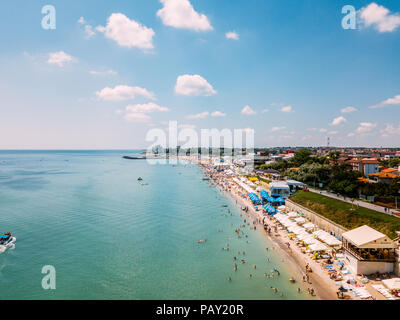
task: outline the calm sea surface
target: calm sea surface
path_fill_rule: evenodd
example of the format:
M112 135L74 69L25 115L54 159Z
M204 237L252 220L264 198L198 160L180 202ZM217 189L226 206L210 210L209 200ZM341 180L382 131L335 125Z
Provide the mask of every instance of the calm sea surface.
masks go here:
M121 156L135 152L113 151L0 151L0 232L10 231L17 239L15 249L7 251L0 255L0 299L307 299L306 294L298 294L295 289L302 284L291 284L288 280L292 273L290 266L271 249L267 255L265 248L272 246L261 232L243 228L248 238L237 239L233 230L244 224L240 209L224 195L204 181L201 169L195 165L151 165L143 160L124 160ZM44 276L41 272L44 265L53 265L56 270L56 290L44 290L41 285ZM270 279L265 277L263 273L272 273L273 268L280 270L281 276ZM238 271L234 271L233 256L246 260L245 264L238 263ZM276 287L284 296L274 293L270 286ZM208 238L206 243L199 244L196 240ZM230 251L221 250L229 245ZM140 182L136 180L140 176L144 179ZM234 280L228 281L229 275Z

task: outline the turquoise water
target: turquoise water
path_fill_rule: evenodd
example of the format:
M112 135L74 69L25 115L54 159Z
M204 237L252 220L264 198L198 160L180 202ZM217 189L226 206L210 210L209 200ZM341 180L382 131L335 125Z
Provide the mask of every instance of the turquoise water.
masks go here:
M307 299L306 295L296 293L298 285L287 282L292 272L286 262L271 249L267 255L265 248L272 246L261 232L243 228L248 237L236 238L234 230L244 223L240 210L224 195L201 179L203 175L201 169L195 165L150 165L144 160L122 160L122 151L26 152L0 151L0 232L10 231L17 239L15 248L0 255L0 299ZM53 265L56 270L56 290L44 290L41 285L43 276L41 270L44 265ZM269 279L263 276L265 272L270 273L274 267L280 270L282 276ZM246 260L245 264L238 263L238 271L234 271L233 256ZM274 293L269 286L277 287L284 297ZM199 244L197 240L205 238L207 242ZM238 251L246 251L245 256L238 255ZM229 243L230 251L222 250ZM136 181L139 176L144 177L142 182ZM226 280L231 275L232 281Z

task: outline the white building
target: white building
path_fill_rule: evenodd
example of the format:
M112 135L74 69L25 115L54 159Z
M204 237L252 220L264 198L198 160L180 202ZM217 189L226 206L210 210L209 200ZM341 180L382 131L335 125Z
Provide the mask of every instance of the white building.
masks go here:
M398 245L387 236L373 229L366 225L360 227L344 233L342 235L343 243L343 247L345 250L345 257L346 263L353 272L357 274L361 273L367 275L377 272L381 273L392 272L394 271L395 257L395 250Z
M286 199L287 198L290 196L290 189L287 183L283 181L279 181L275 182L272 182L269 184L271 196L276 197L282 197Z

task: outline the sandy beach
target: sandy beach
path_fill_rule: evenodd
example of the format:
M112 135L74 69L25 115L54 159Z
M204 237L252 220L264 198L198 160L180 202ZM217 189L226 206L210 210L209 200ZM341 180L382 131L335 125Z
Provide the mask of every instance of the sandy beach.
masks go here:
M306 255L302 253L300 249L294 243L289 247L285 244L291 241L284 230L279 230L276 232L266 233L262 222L263 218L267 219L267 225L272 226L276 223L271 217L263 215L262 211L256 211L248 198L243 198L232 189L225 184L226 180L220 180L218 176L213 175L208 172L207 168L203 166L206 174L210 176L212 182L234 202L240 207L247 207L248 211L243 213L253 220L253 224L256 226L258 231L261 232L275 245L272 249L278 252L284 261L290 264L295 273L294 276L297 282L300 282L303 277L306 274L305 267L307 263L314 272L308 273L309 278L309 282L304 284L306 287L314 289L314 295L317 299L326 300L337 300L337 286L321 268L320 264L316 261L311 259Z
M281 230L276 233L272 232L269 234L265 231L261 222L264 216L261 211L256 211L250 201L239 196L238 194L222 189L224 191L230 196L233 201L237 201L238 206L244 206L249 207L248 216L253 218L253 220L257 222L257 229L276 245L275 250L277 250L284 260L291 264L291 265L297 269L297 276L302 277L305 273L305 265L308 263L314 272L309 273L309 287L314 288L316 297L322 300L337 300L336 291L336 287L334 283L321 269L320 265L315 261L308 258L308 256L304 255L297 246L293 245L289 249L285 243L291 241L285 234L285 232ZM270 219L268 224L273 223Z

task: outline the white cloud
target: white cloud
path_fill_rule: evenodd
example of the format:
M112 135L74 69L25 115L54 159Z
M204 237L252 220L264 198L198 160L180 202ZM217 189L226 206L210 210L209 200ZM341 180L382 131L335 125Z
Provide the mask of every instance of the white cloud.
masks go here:
M322 133L326 133L328 130L324 128L322 128L318 131Z
M196 127L196 125L190 124L182 124L178 125L178 128L181 129L195 129Z
M79 23L83 25L87 23L86 22L83 16L82 16L78 19L78 23Z
M228 31L225 35L227 39L238 40L239 40L239 36L238 33L237 33L233 31L229 32Z
M248 115L255 115L257 112L252 109L251 107L247 105L248 106L246 106L242 109L241 114Z
M226 113L223 113L219 111L214 111L216 112L212 112L211 115L213 117L222 117L226 116Z
M124 115L124 119L129 122L146 122L150 120L151 118L147 115L143 113L127 113Z
M341 113L351 113L357 111L358 111L358 109L354 107L350 106L346 107L341 109Z
M126 107L126 111L134 113L147 113L158 112L166 112L170 111L168 108L160 106L152 102L144 104L142 104L129 105Z
M269 109L264 109L260 112L262 113L266 113L269 112Z
M363 7L360 11L360 23L366 27L373 27L381 33L386 32L392 32L396 30L400 25L400 15L397 13L391 13L388 9L373 2L366 7Z
M110 69L108 70L102 71L90 70L89 72L90 74L98 76L113 75L113 76L119 74L115 71Z
M205 118L209 116L209 112L207 111L204 112L192 115L187 116L186 118L189 119L201 119Z
M362 122L356 130L356 132L361 134L363 133L367 133L373 130L377 125L376 123Z
M125 85L119 85L113 88L106 87L101 90L96 92L97 97L102 100L109 101L120 101L133 99L137 96L141 96L145 98L151 99L155 99L154 93L148 91L147 89L135 86L134 87Z
M281 110L283 112L288 113L292 112L292 106L289 105L289 106L282 107Z
M336 126L341 124L347 121L343 116L340 116L336 118L332 121L331 125L333 126Z
M97 26L96 30L105 34L105 38L106 37L113 40L120 46L129 48L136 47L142 49L153 49L153 37L156 33L152 29L145 26L135 21L130 19L122 13L114 13L110 15L107 21L107 25L105 27L101 26Z
M95 31L94 33L93 29L91 25L85 25L85 31L88 39L89 38L90 38L95 35Z
M205 79L199 75L192 75L187 74L178 76L175 87L175 93L180 95L191 96L209 96L213 95L217 93L214 89L211 84L208 83L206 79Z
M333 135L335 135L339 133L339 131L329 131L328 134Z
M351 132L346 136L351 137L355 136L355 133Z
M317 128L307 128L307 131L317 131Z
M272 132L281 131L279 130L283 130L287 127L283 126L276 126L274 127L273 127L269 130Z
M59 66L59 67L63 67L65 63L71 62L75 59L73 57L67 54L63 51L58 51L60 52L49 53L49 58L47 61L47 63L51 64L55 64Z
M376 105L370 106L369 108L373 109L387 107L385 106L392 105L399 105L400 103L400 95L396 95L395 97L391 98L389 98Z
M204 14L200 14L195 11L189 0L160 0L164 7L157 11L157 16L160 17L164 25L176 28L189 29L197 31L205 31L213 29L208 19Z
M381 130L381 133L383 137L389 137L397 135L400 135L400 123L397 128L392 124L386 124L385 129Z

